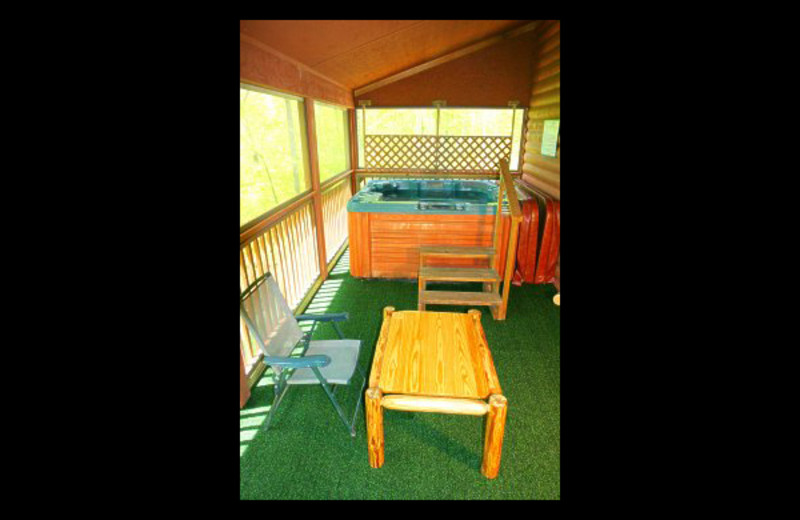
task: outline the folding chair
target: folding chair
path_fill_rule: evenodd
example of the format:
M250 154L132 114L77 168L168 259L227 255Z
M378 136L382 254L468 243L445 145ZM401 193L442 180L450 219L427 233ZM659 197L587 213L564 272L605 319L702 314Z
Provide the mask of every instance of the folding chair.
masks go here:
M361 340L346 340L337 323L348 319L347 313L294 316L270 273L266 273L254 281L241 295L240 312L251 334L264 354L263 362L272 368L272 376L275 392L272 405L264 427L265 432L290 385L320 384L329 398L339 417L351 434L355 438L355 420L363 398L366 381L366 373L358 363ZM348 385L356 369L363 378L352 419L349 422L335 397L336 385ZM319 322L330 322L341 339L312 341L311 337ZM297 321L313 321L311 330L304 334Z

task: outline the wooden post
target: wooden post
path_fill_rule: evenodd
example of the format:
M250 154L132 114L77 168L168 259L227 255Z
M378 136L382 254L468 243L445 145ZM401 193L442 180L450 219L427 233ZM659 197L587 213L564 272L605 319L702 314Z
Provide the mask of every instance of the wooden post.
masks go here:
M379 388L369 388L366 392L366 398L365 402L367 429L368 451L369 463L372 468L380 468L384 462L384 444L383 415L381 405L382 397L382 393Z
M358 148L356 126L356 118L355 109L348 109L349 121L350 151L350 163L351 172L350 176L351 190L351 195L352 195L358 192L356 171L358 168Z
M502 232L503 228L502 221L502 211L505 185L502 173L498 178L498 199L493 231L493 248L494 252L489 261L489 267L493 268L500 274L501 257L500 252L502 244ZM491 292L500 293L500 281L493 283L484 283L483 288L483 292ZM500 320L504 319L501 315L502 313L501 306L492 305L489 310L495 320Z
M490 266L494 268L499 274L500 270L500 257L499 250L502 245L501 232L502 234L502 206L504 195L504 180L502 174L498 180L498 200L493 232L493 243L494 255L491 259Z
M322 211L322 205L320 185L319 168L315 123L314 100L310 98L304 98L304 104L308 149L309 165L311 174L312 196L316 231L317 249L319 256L320 276L323 280L327 278L327 257L325 244L324 227L324 221Z
M503 396L499 394L492 394L489 399L489 411L486 418L484 450L481 471L484 476L491 479L496 478L499 472L501 457L505 423L507 411L507 399Z
M470 309L467 314L472 317L475 323L475 328L478 333L478 348L480 353L481 363L483 367L490 394L501 394L502 391L496 371L491 354L489 350L488 343L481 321L481 311L474 309Z
M383 309L383 320L378 340L373 357L373 362L370 373L369 384L370 389L379 387L383 355L388 338L391 317L396 308L388 306Z
M384 442L382 400L383 395L379 387L383 354L388 339L391 317L396 308L388 306L383 308L383 321L375 351L369 379L369 388L365 394L365 404L369 462L372 468L380 468L384 461Z
M502 295L502 302L499 308L496 312L492 308L493 317L498 320L504 320L506 317L511 281L516 261L518 235L520 222L522 218L520 208L513 181L508 170L508 163L505 159L501 159L500 164L500 185L505 185L509 209L511 214L509 239L506 251L506 264L504 272L504 279Z
M519 222L512 216L511 225L511 232L506 257L506 265L504 275L504 281L502 295L502 303L499 310L497 319L504 320L507 314L508 301L513 273L515 267L516 257L516 252L519 229Z

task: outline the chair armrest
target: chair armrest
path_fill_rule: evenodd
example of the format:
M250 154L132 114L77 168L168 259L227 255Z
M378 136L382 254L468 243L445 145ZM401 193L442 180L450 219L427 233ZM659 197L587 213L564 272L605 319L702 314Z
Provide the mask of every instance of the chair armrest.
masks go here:
M303 314L295 316L296 321L312 320L322 322L335 322L344 321L348 320L349 316L347 312L341 313L319 314Z
M299 368L322 367L326 366L331 363L331 358L326 355L315 355L309 356L295 358L265 356L262 361L267 365L272 365L284 368Z

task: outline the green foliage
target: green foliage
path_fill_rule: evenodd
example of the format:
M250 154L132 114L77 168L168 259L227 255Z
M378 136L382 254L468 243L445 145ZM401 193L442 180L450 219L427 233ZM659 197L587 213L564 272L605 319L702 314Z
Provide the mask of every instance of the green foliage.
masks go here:
M378 134L383 135L436 135L436 110L431 108L395 109L385 109L375 108L367 111L366 120L366 126L367 134L372 135Z
M332 177L350 168L350 156L347 111L324 103L315 102L314 106L318 156L320 175L320 182Z
M301 117L302 103L296 100L252 90L240 88L240 225L245 224L283 202L308 189L309 185L307 170L303 155Z
M442 109L440 120L440 135L461 136L508 136L511 130L512 112L508 109L462 109Z

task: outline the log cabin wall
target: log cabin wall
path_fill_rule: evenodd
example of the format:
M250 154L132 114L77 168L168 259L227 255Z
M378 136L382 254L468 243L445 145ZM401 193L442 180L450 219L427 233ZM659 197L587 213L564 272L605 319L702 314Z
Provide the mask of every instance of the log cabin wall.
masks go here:
M531 57L536 40L536 31L531 31L467 55L442 64L409 77L356 96L356 104L361 100L370 100L373 106L431 106L433 101L440 99L446 100L448 106L492 106L505 107L510 100L518 100L521 108L528 105L531 92L531 78L533 73Z
M560 20L547 20L535 32L536 41L533 56L532 86L530 97L522 172L522 181L541 189L560 201L560 136L558 144L556 157L541 156L541 143L544 121L548 119L560 119Z

